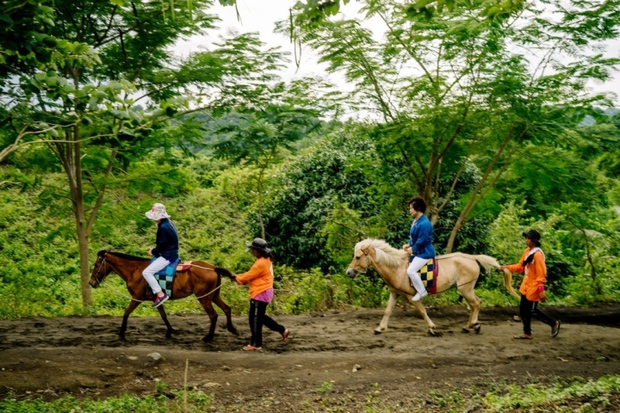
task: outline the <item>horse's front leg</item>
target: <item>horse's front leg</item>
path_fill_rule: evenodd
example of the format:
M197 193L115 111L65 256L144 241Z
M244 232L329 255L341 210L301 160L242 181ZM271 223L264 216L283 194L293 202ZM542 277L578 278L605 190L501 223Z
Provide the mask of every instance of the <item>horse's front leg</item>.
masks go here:
M129 304L124 313L123 319L119 332L119 337L121 340L125 340L125 335L130 314L141 304L141 301L139 301L132 299Z
M167 328L166 337L168 339L172 338L172 334L177 332L178 331L174 330L169 322L163 304L156 308L158 309L159 313Z
M435 331L436 326L428 316L424 306L422 305L420 301L411 301L414 306L427 323L429 327L429 334L433 336L438 335Z
M392 312L398 297L396 293L390 291L390 296L382 319L379 326L374 330L375 334L381 334L382 331L387 329L390 316Z

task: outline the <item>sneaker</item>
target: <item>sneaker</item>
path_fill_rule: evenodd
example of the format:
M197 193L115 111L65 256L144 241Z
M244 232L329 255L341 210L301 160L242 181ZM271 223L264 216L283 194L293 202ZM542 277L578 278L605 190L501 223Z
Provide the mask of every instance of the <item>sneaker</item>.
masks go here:
M262 347L256 347L252 345L247 345L243 347L242 350L247 351L261 351L262 349Z
M156 297L152 306L152 308L156 308L163 304L163 303L169 299L169 297L165 292L163 296L158 296Z
M289 335L289 331L290 330L286 329L285 330L282 334L282 341L285 342L287 341Z
M413 296L412 301L419 301L423 298L428 295L428 293L425 289L424 291L420 292L417 293Z

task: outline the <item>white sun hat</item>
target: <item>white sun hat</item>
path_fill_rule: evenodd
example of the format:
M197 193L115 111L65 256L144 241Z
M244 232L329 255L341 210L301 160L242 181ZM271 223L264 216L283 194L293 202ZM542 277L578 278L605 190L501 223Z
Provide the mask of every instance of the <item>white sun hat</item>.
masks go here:
M146 212L145 215L148 218L155 221L170 217L167 213L164 205L160 203L155 203L151 209L151 210Z

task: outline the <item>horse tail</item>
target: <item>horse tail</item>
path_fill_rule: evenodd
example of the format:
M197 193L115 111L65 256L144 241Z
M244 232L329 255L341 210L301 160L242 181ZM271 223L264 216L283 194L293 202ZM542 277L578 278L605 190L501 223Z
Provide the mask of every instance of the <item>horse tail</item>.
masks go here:
M231 279L231 280L235 281L235 277L233 273L227 269L225 268L220 267L216 267L215 270L218 275L218 286L221 281L221 277L224 276Z
M511 295L518 299L520 298L516 291L514 289L512 285L512 273L506 269L500 270L500 266L498 262L495 258L485 255L476 255L475 257L477 262L488 272L491 268L502 271L504 274L504 284L508 291Z

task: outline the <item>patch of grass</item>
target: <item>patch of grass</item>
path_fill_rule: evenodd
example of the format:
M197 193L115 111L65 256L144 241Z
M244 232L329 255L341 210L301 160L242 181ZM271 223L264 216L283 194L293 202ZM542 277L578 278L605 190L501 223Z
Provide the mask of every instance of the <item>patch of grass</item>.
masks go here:
M615 396L616 400L620 394L620 375L604 376L596 380L585 381L578 379L570 383L558 382L549 387L536 384L524 386L510 385L492 392L486 395L484 402L489 412L501 412L517 410L558 412L569 411L583 412L588 411L599 411L596 407L607 408L611 405L610 400Z
M317 392L322 394L326 394L330 392L333 388L334 387L333 382L323 382L319 388L317 388Z
M515 412L586 413L604 411L620 411L620 375L602 377L597 380L574 379L569 382L560 380L548 385L537 384L519 385L498 382L488 386L484 384L467 389L451 388L448 392L430 394L427 399L400 397L396 398L382 391L377 383L372 383L364 398L347 393L326 395L334 391L334 381L325 381L315 390L320 396L281 400L277 397L266 397L237 404L227 405L224 412L268 411L282 407L285 411L312 412L346 412L355 411L371 413L383 413L421 411L436 413L475 411L485 413L499 412L504 413ZM185 400L183 391L141 397L126 395L100 400L78 400L69 396L48 402L41 399L17 400L10 396L0 403L0 411L4 413L106 413L110 412L155 413L196 413L216 410L211 397L199 391L188 391Z
M0 403L0 411L7 413L71 413L75 412L88 413L128 412L137 413L197 413L207 411L212 403L211 397L201 392L187 392L187 400L185 404L182 392L177 392L167 396L153 396L139 397L128 395L99 400L93 400L89 399L79 400L69 396L64 397L48 402L41 399L33 399L18 401L9 397Z

